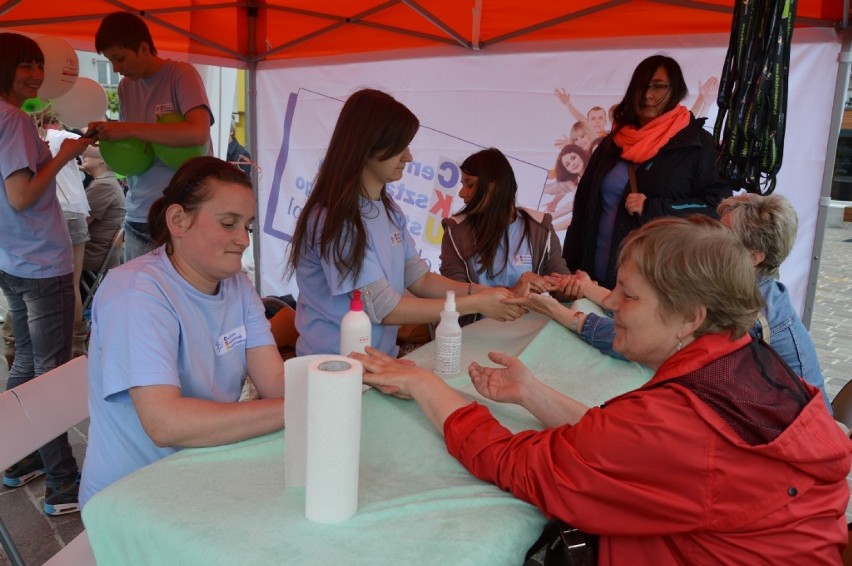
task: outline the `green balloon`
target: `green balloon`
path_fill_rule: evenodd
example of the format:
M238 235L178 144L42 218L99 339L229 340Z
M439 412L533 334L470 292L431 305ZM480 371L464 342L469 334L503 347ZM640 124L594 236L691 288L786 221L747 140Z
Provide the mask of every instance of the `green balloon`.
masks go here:
M156 156L165 164L171 168L177 170L188 160L194 157L207 155L207 144L197 145L198 146L175 147L158 144L152 144L153 150ZM177 112L170 112L160 116L157 120L158 123L179 123L185 121L185 117L181 114Z
M44 111L47 105L44 101L37 97L25 100L21 107L22 110L27 113L38 113Z
M148 170L152 166L154 155L151 145L138 139L129 138L116 141L105 140L100 142L99 146L103 160L110 169L119 174L127 176L138 175Z
M157 144L151 144L155 155L164 163L171 168L177 170L188 160L194 157L207 155L207 144L195 146L181 147L174 147Z

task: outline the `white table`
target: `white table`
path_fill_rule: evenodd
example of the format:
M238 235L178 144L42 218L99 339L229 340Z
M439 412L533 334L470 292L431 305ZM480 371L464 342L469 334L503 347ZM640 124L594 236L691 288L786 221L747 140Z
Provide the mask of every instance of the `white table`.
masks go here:
M400 400L372 390L364 393L358 515L343 524L327 526L313 523L304 518L304 489L284 490L284 444L287 435L282 432L226 446L200 449L187 449L140 470L100 492L85 506L83 517L96 559L102 564L354 564L518 565L546 522L538 510L491 485L475 479L446 453L443 441L413 402ZM542 380L588 404L597 404L644 383L651 375L646 368L602 356L559 325L533 313L509 324L485 320L464 328L462 368L472 361L487 362L487 351L494 350L520 356ZM476 393L465 374L448 378L448 382L472 398L489 405L500 421L513 430L540 428L540 423L518 407L487 402ZM429 343L408 356L422 365L433 367L433 348Z

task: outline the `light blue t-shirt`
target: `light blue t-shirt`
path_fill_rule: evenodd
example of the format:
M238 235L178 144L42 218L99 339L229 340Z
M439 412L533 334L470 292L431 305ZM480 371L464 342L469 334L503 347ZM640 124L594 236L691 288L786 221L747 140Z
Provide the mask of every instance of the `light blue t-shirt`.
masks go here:
M33 175L52 158L51 150L40 138L32 118L0 96L0 271L22 278L39 279L66 275L72 272L71 242L57 197L55 180L51 180L47 188L39 199L23 211L16 211L9 202L5 179L16 172L27 168Z
M493 278L488 276L488 270L480 272L479 278L481 283L492 287L500 286L511 287L515 285L523 273L532 271L532 253L529 240L524 237L524 222L519 213L515 220L507 229L508 237L508 262L503 271L495 274ZM506 240L502 239L498 247L494 262L495 263L493 271L498 272L503 265L503 261L506 256ZM483 268L478 256L473 260L477 272Z
M263 305L247 277L241 273L221 281L216 295L207 295L194 288L179 275L161 248L111 270L96 294L93 307L89 367L89 393L90 429L80 491L80 503L85 504L95 493L135 470L175 452L177 448L156 446L143 429L128 391L135 386L172 385L179 387L183 396L222 402L237 402L246 374L246 349L275 344Z
M393 212L394 220L390 220L382 202L361 198L361 216L367 232L367 246L362 268L357 281L350 276L340 282L339 272L333 263L320 257L318 243L314 244L312 234L320 234L326 213L321 211L308 221L307 240L296 273L299 292L295 326L300 333L296 348L297 355L326 354L337 354L340 346L340 321L350 308L351 292L380 280L386 280L400 296L405 290L405 266L407 261L419 255L412 238L407 229L405 217L399 212ZM395 355L398 326L372 323L371 346L391 355Z
M187 63L166 60L160 69L153 76L143 79L131 80L124 77L119 84L118 91L120 106L119 117L121 121L139 123L156 123L158 118L168 113L175 112L185 115L189 111L202 106L210 113L207 95L202 80L193 66ZM176 171L166 165L155 156L151 168L139 175L127 177L129 190L126 196L127 221L146 223L149 210L154 201L160 197ZM208 139L208 155L212 155L211 144ZM215 120L211 112L211 126Z

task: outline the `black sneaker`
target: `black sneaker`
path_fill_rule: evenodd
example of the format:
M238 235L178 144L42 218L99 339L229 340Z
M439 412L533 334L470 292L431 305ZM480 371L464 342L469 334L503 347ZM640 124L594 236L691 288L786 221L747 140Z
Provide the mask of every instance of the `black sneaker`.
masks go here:
M18 462L6 469L2 481L3 485L12 488L21 487L45 473L44 466L39 452L33 452Z
M47 487L43 505L43 509L46 514L53 516L76 512L80 510L78 499L79 485L79 476L72 481L65 485L58 488Z

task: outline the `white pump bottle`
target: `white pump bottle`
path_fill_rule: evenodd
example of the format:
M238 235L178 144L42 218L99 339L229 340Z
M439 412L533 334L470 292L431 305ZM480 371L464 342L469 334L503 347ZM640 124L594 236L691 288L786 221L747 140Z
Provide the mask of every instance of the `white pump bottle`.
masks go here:
M361 300L361 292L358 290L354 290L350 306L350 311L345 314L341 321L340 330L340 355L347 356L352 352L365 353L365 348L371 345L371 341L372 325L369 317L363 310L363 304Z
M462 330L458 322L459 314L456 310L454 291L447 291L444 310L440 313L440 322L435 331L435 372L441 375L454 375L460 373Z

